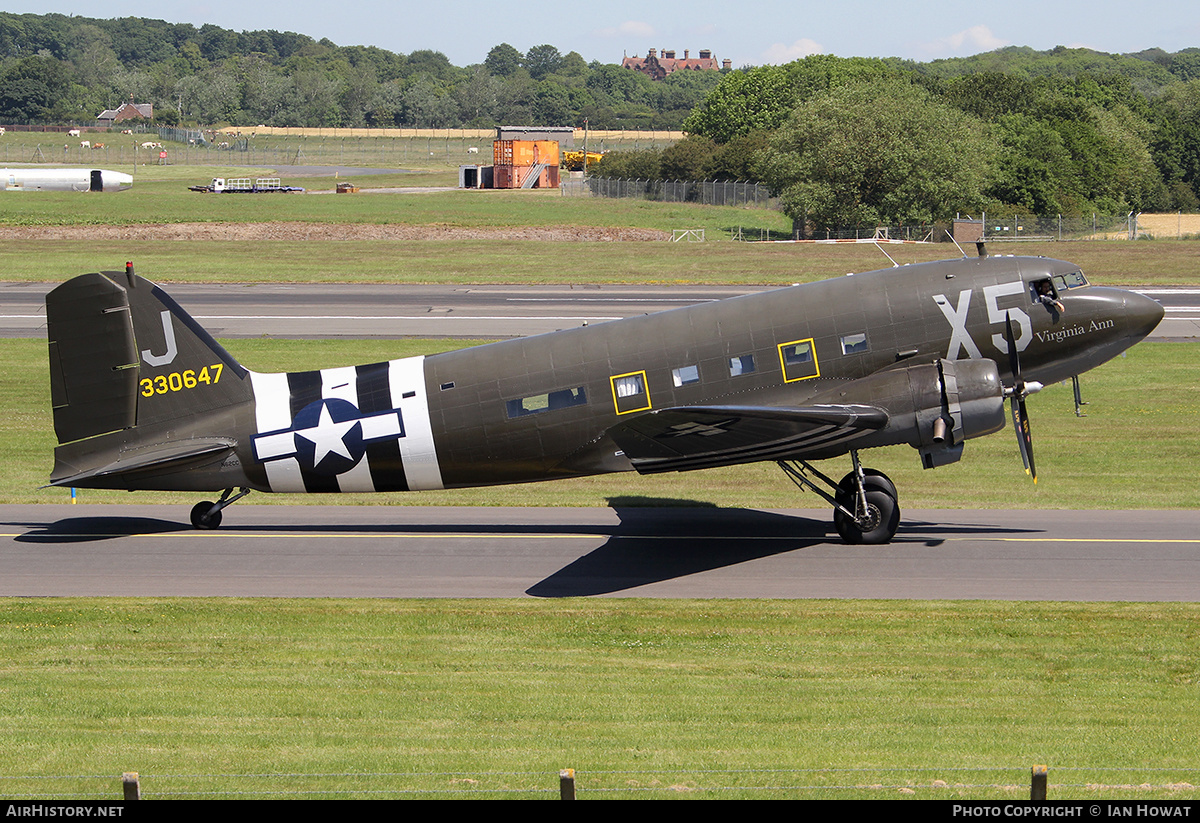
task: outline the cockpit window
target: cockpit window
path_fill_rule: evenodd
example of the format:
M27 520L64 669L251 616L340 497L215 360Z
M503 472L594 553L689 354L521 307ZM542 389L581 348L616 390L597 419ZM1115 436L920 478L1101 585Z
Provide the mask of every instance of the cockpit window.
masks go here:
M1057 293L1055 287L1056 283L1052 285L1052 279L1048 277L1035 280L1030 283L1030 291L1032 299L1034 303L1043 302L1043 298L1047 298L1053 299L1057 298ZM1055 280L1060 279L1056 276Z
M1054 285L1057 290L1064 290L1081 287L1087 285L1086 279L1081 271L1077 271L1064 275L1055 275L1053 279Z

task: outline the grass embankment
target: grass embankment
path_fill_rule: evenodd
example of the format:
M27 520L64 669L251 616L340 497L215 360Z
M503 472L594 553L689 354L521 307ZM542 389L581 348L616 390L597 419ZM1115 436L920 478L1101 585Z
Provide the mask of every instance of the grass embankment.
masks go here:
M866 452L864 460L894 478L904 508L1188 508L1200 506L1200 492L1193 480L1193 456L1200 451L1200 387L1194 379L1195 349L1191 344L1141 343L1127 354L1083 376L1087 418L1075 418L1070 384L1050 386L1029 400L1039 481L1036 487L1023 475L1012 430L968 442L962 462L930 471L921 470L916 452L905 446ZM540 484L455 491L377 495L255 495L255 502L447 505L607 505L610 498L633 496L756 508L824 507L824 501L795 489L771 463L682 474L646 476L619 474ZM49 478L54 444L43 341L3 340L0 345L7 368L0 373L0 413L7 422L0 440L8 468L0 479L0 502L60 502L67 498L65 489L38 489ZM444 350L475 341L345 341L228 340L223 344L247 366L258 371L285 371L372 362ZM86 502L167 502L190 505L197 496L146 492L136 494L87 490L80 493ZM844 459L827 462L825 472L841 478L848 464Z
M656 283L786 284L887 267L890 260L870 245L782 245L719 240L788 236L790 222L774 210L562 196L555 192L455 191L427 194L294 195L207 195L188 192L186 186L216 176L256 176L262 169L149 167L130 191L103 195L47 192L6 195L0 218L0 262L4 280L57 282L84 271L118 268L131 256L145 275L159 281L257 282ZM1193 241L1097 241L991 244L991 253L1063 257L1081 265L1094 281L1110 285L1195 284L1200 278L1200 246ZM223 240L201 235L133 236L121 227L206 224L210 226L262 224L279 227L277 239ZM706 243L603 242L604 232L615 227L668 233L681 228L704 228ZM951 244L886 246L899 264L953 257L958 253ZM376 239L359 234L365 227L389 226L452 231L446 239ZM578 243L513 238L526 229L568 229ZM332 188L337 180L329 177L284 180L307 187ZM372 184L398 186L415 184L411 175L370 178ZM109 229L109 233L86 234L89 227Z
M256 283L273 282L513 284L718 284L778 286L807 282L890 266L888 261L872 246L812 246L748 243L549 242L505 239L307 241L300 239L237 242L213 240L9 240L0 245L1 280L58 283L83 272L122 269L126 260L134 260L139 273L159 283L188 282ZM1115 242L1030 244L1000 250L1065 259L1080 265L1094 284L1135 286L1200 285L1200 243L1195 241ZM901 264L947 258L949 249L942 244L888 249Z
M145 798L279 795L293 797L556 797L558 769L576 768L581 798L1028 798L1029 766L1050 764L1051 798L1194 798L1200 715L1196 655L1200 610L1195 604L1083 604L593 600L552 602L56 599L0 601L0 724L5 729L0 775L100 775L5 781L5 797L118 797L120 772L139 771Z

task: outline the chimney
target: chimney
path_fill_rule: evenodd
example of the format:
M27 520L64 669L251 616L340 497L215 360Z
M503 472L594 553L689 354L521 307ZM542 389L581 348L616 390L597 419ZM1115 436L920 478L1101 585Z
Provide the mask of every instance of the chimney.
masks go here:
M699 55L700 59L710 59L712 55L711 50L703 49L705 50L700 50Z
M689 50L685 48L684 57L685 60L689 59Z
M731 59L726 58L722 62L722 68L727 70L731 68Z

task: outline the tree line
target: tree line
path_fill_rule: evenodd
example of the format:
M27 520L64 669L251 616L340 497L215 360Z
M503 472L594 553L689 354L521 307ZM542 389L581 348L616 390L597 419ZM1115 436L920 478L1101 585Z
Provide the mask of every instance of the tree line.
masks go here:
M763 181L781 196L785 210L802 225L816 229L859 224L932 222L972 210L1071 215L1200 208L1200 49L1116 55L1062 47L1043 52L1016 46L970 57L924 62L815 55L781 66L746 67L735 71L680 71L659 82L615 64L604 64L543 44L522 52L506 42L494 46L477 65L454 67L442 53L423 49L404 55L369 46L343 46L291 32L241 31L139 18L101 19L0 12L0 123L91 123L100 111L130 100L152 103L159 124L208 126L491 127L498 125L583 125L604 129L684 129L690 136L667 149L609 154L591 172L616 178Z
M720 81L718 72L677 72L660 83L618 65L585 61L577 52L562 54L552 45L538 45L523 53L505 42L493 47L479 64L455 68L443 53L423 49L405 55L370 46L343 46L291 32L263 31L237 32L210 25L196 26L141 18L99 19L0 12L0 123L86 123L126 101L154 103L155 121L168 125L391 127L490 127L500 124L519 125L588 123L601 129L675 129Z
M897 60L813 56L788 64L730 72L684 122L688 138L664 150L610 154L595 170L602 175L659 179L730 179L765 182L781 196L784 209L802 228L825 229L859 225L936 222L964 212L1082 215L1130 211L1195 210L1200 206L1200 48L1171 55L1156 49L1133 56L1105 55L1083 49L1033 50L1014 47L966 59L920 64Z

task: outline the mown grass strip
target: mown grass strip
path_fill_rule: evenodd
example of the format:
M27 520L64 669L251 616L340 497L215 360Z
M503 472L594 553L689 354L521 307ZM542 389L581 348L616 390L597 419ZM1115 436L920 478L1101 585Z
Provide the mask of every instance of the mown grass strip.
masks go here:
M131 259L141 274L157 282L292 283L613 284L729 284L755 286L782 286L888 267L892 264L872 245L821 246L765 243L710 242L693 244L664 242L548 241L470 235L448 239L376 239L308 240L303 229L283 239L245 241L180 238L159 240L107 238L55 239L20 237L5 239L0 248L3 281L58 283L84 272L120 269ZM1200 245L1193 241L1111 242L1025 244L1015 252L1067 259L1081 266L1092 282L1101 285L1200 285ZM953 256L944 244L896 247L888 251L901 263L918 263Z
M555 787L559 768L579 769L581 796L856 797L1027 798L1029 765L1051 764L1052 797L1195 797L1194 779L1200 706L1196 656L1200 610L1196 604L1121 604L583 600L555 601L195 600L132 599L28 599L0 601L0 724L6 731L0 766L3 775L113 775L138 770L148 797L244 793L351 796L392 794L526 796ZM94 778L55 783L59 796L100 790ZM24 783L0 788L7 797L41 788Z

